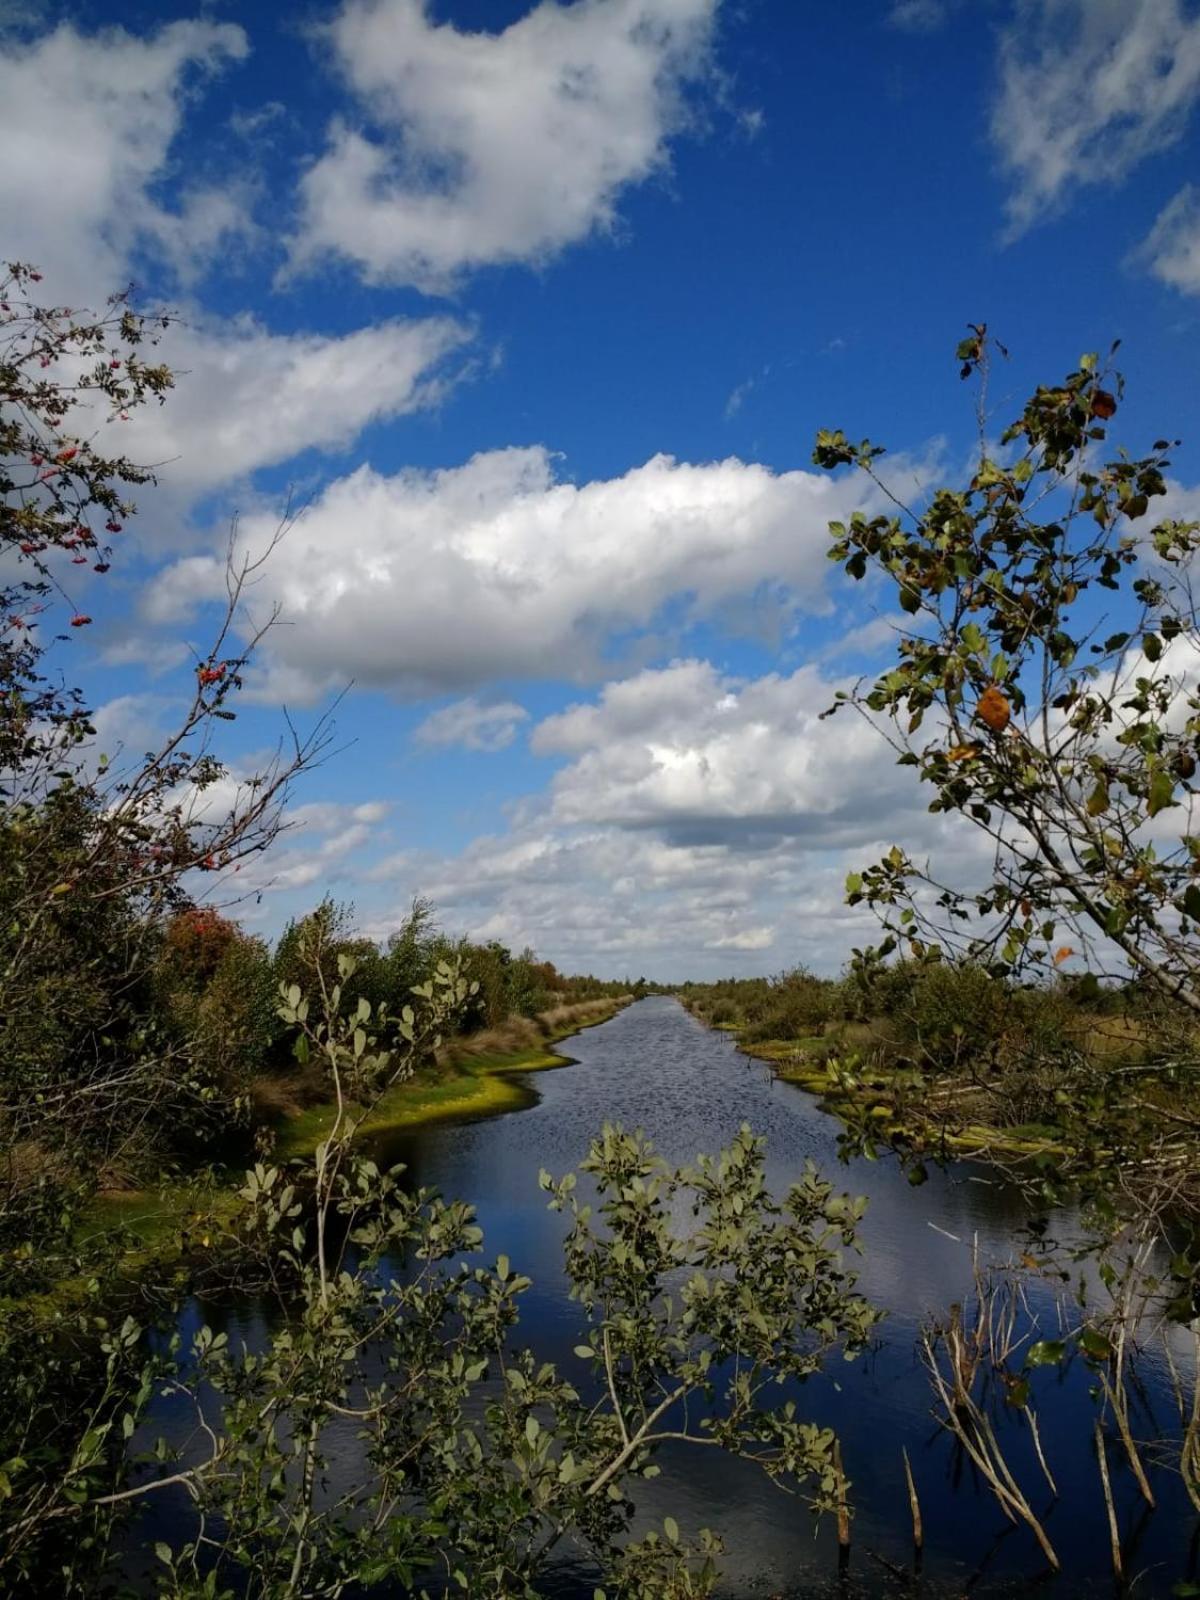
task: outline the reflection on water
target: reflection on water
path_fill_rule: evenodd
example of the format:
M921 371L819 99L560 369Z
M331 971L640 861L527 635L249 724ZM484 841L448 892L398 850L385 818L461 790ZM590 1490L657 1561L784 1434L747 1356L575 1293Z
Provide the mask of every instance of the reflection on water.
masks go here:
M673 1001L657 998L641 1002L565 1045L576 1064L529 1078L541 1099L529 1110L388 1140L376 1154L408 1165L414 1182L475 1203L491 1260L502 1251L535 1285L523 1298L521 1338L575 1377L584 1365L573 1355L582 1313L567 1297L560 1255L565 1219L548 1211L536 1175L576 1167L605 1118L644 1128L667 1158L681 1163L726 1144L743 1121L766 1137L770 1180L783 1188L811 1157L837 1182L870 1197L859 1285L888 1315L877 1347L854 1364L840 1363L804 1387L801 1400L811 1418L838 1428L856 1510L851 1573L839 1584L831 1528L815 1533L807 1512L753 1469L712 1452L679 1447L662 1458L663 1476L638 1487L639 1516L652 1523L670 1512L690 1536L706 1525L726 1536L728 1595L812 1594L827 1588L876 1594L904 1587L896 1572L911 1565L911 1530L900 1449L907 1447L921 1500L926 1537L923 1583L934 1592L1013 1590L1042 1571L1031 1535L1007 1522L992 1496L933 1422L928 1381L914 1339L921 1320L970 1294L972 1249L984 1263L1009 1261L1021 1248L1024 1211L1015 1193L979 1168L963 1167L914 1189L892 1162L837 1164L836 1125L796 1088L772 1081L764 1068L737 1053L728 1037L706 1030ZM1003 1430L1006 1455L1063 1559L1064 1575L1050 1586L1054 1595L1079 1594L1111 1580L1104 1508L1092 1447L1091 1377L1079 1361L1035 1373L1034 1401L1060 1497L1052 1506L1024 1424L1015 1412ZM1149 1514L1117 1456L1110 1457L1129 1571L1140 1594L1165 1594L1192 1574L1195 1517L1169 1460L1151 1469L1159 1509ZM1166 1367L1149 1352L1132 1426L1146 1440L1175 1419L1175 1404ZM592 1596L592 1575L567 1559L547 1591L561 1597ZM251 1306L223 1313L252 1343L262 1335ZM1072 1229L1070 1216L1055 1216L1051 1227L1061 1237ZM339 1469L356 1471L351 1439Z

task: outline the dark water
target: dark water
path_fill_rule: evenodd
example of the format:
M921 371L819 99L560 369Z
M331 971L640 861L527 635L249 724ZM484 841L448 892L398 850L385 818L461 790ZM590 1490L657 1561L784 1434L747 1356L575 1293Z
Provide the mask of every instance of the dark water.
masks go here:
M1020 1414L1000 1405L997 1424L1010 1464L1063 1560L1064 1575L1051 1583L1030 1532L1013 1526L932 1418L932 1396L915 1344L921 1322L970 1296L973 1249L984 1264L1011 1261L1024 1247L1026 1214L1016 1195L981 1168L961 1167L914 1189L892 1162L838 1164L835 1125L807 1096L738 1053L727 1036L706 1030L673 1001L653 997L563 1045L576 1064L526 1078L539 1100L527 1110L388 1140L377 1155L407 1164L415 1181L477 1205L489 1260L502 1251L535 1285L523 1298L521 1338L572 1375L584 1366L572 1353L582 1325L580 1310L567 1299L561 1256L564 1219L548 1211L536 1177L543 1166L557 1175L576 1166L605 1118L645 1129L668 1159L682 1162L727 1143L744 1121L766 1137L771 1182L782 1190L811 1156L838 1184L869 1197L859 1287L888 1313L877 1348L853 1364L839 1361L799 1391L802 1412L839 1430L856 1513L848 1588L879 1594L905 1587L892 1570L911 1567L911 1527L900 1451L907 1448L921 1500L926 1544L921 1584L932 1594L1016 1592L1041 1581L1057 1597L1112 1583L1107 1527L1092 1438L1091 1376L1080 1361L1034 1373L1034 1403L1060 1498L1052 1503ZM709 1526L727 1539L728 1595L810 1594L837 1587L834 1535L754 1469L709 1451L674 1448L662 1458L662 1476L638 1488L639 1516L651 1524L671 1513L687 1535ZM1159 1464L1147 1461L1158 1509L1146 1508L1119 1453L1109 1453L1128 1573L1140 1595L1165 1595L1193 1575L1195 1520L1168 1450ZM1134 1431L1144 1440L1177 1427L1177 1410L1160 1344L1143 1352ZM566 1562L554 1577L554 1595L591 1597L593 1575ZM1048 1337L1059 1331L1051 1293L1034 1289L1030 1303ZM1075 1219L1063 1214L1051 1219L1051 1233L1069 1238ZM1192 1335L1179 1329L1177 1359L1186 1367ZM253 1335L254 1309L232 1319Z

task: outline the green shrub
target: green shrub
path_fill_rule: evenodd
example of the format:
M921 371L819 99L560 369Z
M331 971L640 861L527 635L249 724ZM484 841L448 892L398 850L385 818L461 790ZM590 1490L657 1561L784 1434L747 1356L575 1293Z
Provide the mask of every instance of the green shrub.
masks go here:
M905 1000L896 995L893 1016L901 1039L912 1047L920 1062L934 1070L946 1070L988 1054L1004 1032L1012 1000L1007 986L976 965L942 962L907 969L913 980Z

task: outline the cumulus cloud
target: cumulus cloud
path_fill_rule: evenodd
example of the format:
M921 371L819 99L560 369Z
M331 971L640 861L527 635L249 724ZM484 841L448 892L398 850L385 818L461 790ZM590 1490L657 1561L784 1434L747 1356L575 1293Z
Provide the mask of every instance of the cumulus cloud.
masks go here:
M818 848L838 848L876 834L883 816L900 817L911 835L924 820L923 803L914 785L902 785L906 805L897 803L894 756L879 734L860 718L821 720L839 686L808 665L789 676L773 674L745 683L724 676L709 662L689 659L606 686L597 702L577 706L541 722L532 739L534 750L573 756L551 785L553 817L565 823L604 822L627 828L656 830L669 840L698 844L717 842L748 845L792 836Z
M745 855L722 846L671 845L652 834L627 834L616 828L557 828L531 822L499 837L481 837L455 858L409 853L381 862L358 899L366 932L381 938L398 924L413 892L431 896L445 927L502 940L517 949L527 944L565 969L615 974L645 972L668 979L777 968L803 960L833 971L849 946L869 939L868 918L839 904L846 865L841 856L818 858L782 845Z
M528 719L529 713L514 701L483 703L471 696L441 708L430 715L415 729L414 738L420 743L442 746L459 745L470 750L496 752L511 744L521 723Z
M328 149L302 180L302 224L292 249L299 266L330 253L353 259L372 282L408 283L439 293L463 270L489 263L540 260L614 222L620 192L665 166L669 139L686 118L686 86L704 75L718 0L544 0L500 33L469 32L431 20L426 0L346 0L325 36L347 85L362 106L363 125L340 119L330 129Z
M667 979L780 969L800 961L825 973L838 970L853 946L871 942L877 925L868 911L844 905L844 877L900 842L918 861L931 855L960 882L981 877L990 859L989 842L960 819L930 815L921 786L874 731L853 716L818 720L839 685L811 669L746 681L731 679L705 661L682 661L606 687L596 699L542 721L533 742L545 756L565 758L545 799L518 812L509 833L476 839L455 858L405 851L375 863L363 895L371 931L384 934L397 915L377 909L383 892L400 908L414 892L432 896L447 926L533 948L564 966L612 973L645 971Z
M0 61L0 197L7 254L42 266L46 297L78 306L99 307L147 259L176 286L188 287L217 257L228 258L234 241L254 235L251 185L226 173L218 184L188 185L179 172L174 148L200 81L248 55L247 35L235 24L177 21L144 38L117 28L87 36L69 24L8 49ZM138 461L163 465L162 484L177 504L312 448L333 449L346 445L368 423L438 404L462 369L449 361L474 335L465 322L447 317L394 319L340 336L270 330L248 316L224 320L193 312L164 332L156 353L176 374L176 390L166 407L142 407L121 430L120 451ZM169 184L171 205L158 197Z
M993 139L1015 186L1007 208L1011 233L1015 236L1050 211L1070 201L1081 186L1121 180L1146 157L1179 141L1200 90L1200 18L1177 0L1022 0L1001 44L1001 90L991 121Z
M152 196L153 183L166 173L170 149L182 123L188 81L197 73L210 74L245 58L250 48L244 31L234 24L191 20L173 22L146 39L117 28L89 37L67 24L21 45L10 42L0 62L0 137L6 156L0 168L0 211L4 214L6 253L43 265L50 293L69 302L84 302L122 286L134 250L154 240L179 262L185 240L193 263L198 252L212 259L246 222L229 197L179 186L179 204L168 209Z
M482 453L458 468L384 476L366 466L328 486L272 557L258 590L261 601L278 600L290 625L271 638L272 687L311 697L346 678L415 695L467 689L501 678L596 677L612 632L652 628L669 601L689 620L711 617L732 601L756 595L779 603L787 614L823 608L827 523L863 502L859 483L798 471L781 473L736 459L695 466L661 455L617 478L577 486L561 479L550 451L534 446ZM223 567L217 558L194 558L166 568L147 591L148 619L177 622L200 601L222 593ZM270 520L251 517L244 524L249 549L260 548L274 530Z

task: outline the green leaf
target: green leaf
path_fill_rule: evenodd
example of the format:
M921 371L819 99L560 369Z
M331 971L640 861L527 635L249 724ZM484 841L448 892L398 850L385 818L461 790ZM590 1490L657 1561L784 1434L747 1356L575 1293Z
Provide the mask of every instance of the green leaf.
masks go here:
M673 1517L666 1516L663 1523L664 1530L669 1541L673 1544L677 1544L679 1540L679 1531L677 1523Z
M1193 883L1188 885L1183 897L1183 909L1186 915L1195 922L1200 923L1200 886Z
M1025 1367L1037 1367L1060 1364L1066 1353L1066 1343L1061 1340L1042 1340L1033 1344L1026 1353Z
M1168 771L1160 766L1153 774L1150 785L1147 803L1148 816L1153 817L1173 803L1174 783Z
M1106 1338L1095 1330L1089 1327L1084 1327L1079 1333L1078 1342L1085 1355L1095 1360L1109 1360L1113 1354L1112 1346Z
M1095 817L1103 814L1109 809L1110 801L1109 791L1106 782L1102 777L1097 782L1087 800L1086 808L1088 816Z

